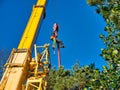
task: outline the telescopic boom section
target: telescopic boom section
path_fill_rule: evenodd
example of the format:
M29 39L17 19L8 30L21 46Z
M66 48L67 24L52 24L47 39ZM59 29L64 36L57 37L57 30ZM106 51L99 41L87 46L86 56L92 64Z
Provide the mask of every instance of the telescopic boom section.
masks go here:
M9 57L5 65L6 67L5 71L0 82L0 90L22 90L22 86L25 82L27 78L29 67L31 59L31 50L33 47L33 43L35 38L38 31L38 27L42 20L44 12L44 9L46 4L46 0L38 0L36 5L34 6L33 7L33 8L30 18L26 27L23 35L17 49L13 49L10 56Z
M41 21L43 17L43 15L45 8L44 9L46 2L46 0L38 0L37 4L34 6L33 5L33 10L27 25L25 29L24 33L19 44L18 49L27 49L31 50L33 46L33 42L38 31L37 32L39 24Z

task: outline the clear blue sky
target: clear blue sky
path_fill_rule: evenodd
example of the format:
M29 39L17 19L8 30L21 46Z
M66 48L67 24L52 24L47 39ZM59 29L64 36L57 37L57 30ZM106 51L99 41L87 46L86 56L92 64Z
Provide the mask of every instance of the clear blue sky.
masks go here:
M101 69L103 64L105 66L105 62L102 57L98 56L101 52L100 48L104 47L103 41L99 38L99 34L101 33L105 33L104 31L105 23L102 17L99 15L95 13L95 8L87 5L86 0L48 0L47 6L46 9L46 17L44 21L42 23L41 27L36 43L38 45L43 45L44 43L48 43L53 44L50 40L50 36L52 32L52 28L55 21L56 22L60 25L58 37L58 38L63 41L66 48L62 49L61 50L61 64L67 69L71 68L73 64L77 61L79 61L81 66L85 65L89 65L91 63L95 63L96 67L100 68ZM30 15L32 9L32 5L36 3L37 0L0 0L0 49L6 49L10 50L13 48L17 48L18 45L25 28ZM52 64L53 66L57 66L57 54L55 55L54 56L53 51L51 47L50 46L50 51Z

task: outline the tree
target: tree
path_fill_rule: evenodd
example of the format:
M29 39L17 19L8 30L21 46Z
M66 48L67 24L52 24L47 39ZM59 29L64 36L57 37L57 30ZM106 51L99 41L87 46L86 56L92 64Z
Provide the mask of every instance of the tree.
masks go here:
M118 90L119 87L120 89L120 1L118 0L87 0L87 3L91 6L95 6L96 8L96 12L101 15L104 19L106 23L106 26L104 30L109 34L106 36L102 34L100 34L100 38L104 41L106 47L101 49L102 51L101 56L107 61L108 65L109 66L103 66L103 72L101 74L101 83L104 89L105 88L110 89L114 89Z
M73 84L72 83L72 79L71 81L72 78L70 76L70 70L65 70L63 66L59 67L61 68L57 68L59 69L57 70L54 68L50 70L48 80L49 84L48 82L47 90L70 90L70 88L71 88Z
M71 70L65 70L63 66L61 66L57 71L55 68L51 69L49 74L48 81L48 86L47 90L85 90L89 88L95 90L100 89L100 84L101 86L100 79L100 74L99 70L95 68L95 64L85 65L87 66L81 67L80 66L79 62L76 62L73 66Z

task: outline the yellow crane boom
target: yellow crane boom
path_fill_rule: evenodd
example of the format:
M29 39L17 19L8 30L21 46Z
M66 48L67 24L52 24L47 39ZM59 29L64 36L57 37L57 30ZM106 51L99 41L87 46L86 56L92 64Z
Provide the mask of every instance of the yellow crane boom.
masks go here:
M19 44L18 49L24 49L22 48L31 49L33 44L34 38L36 35L36 33L38 29L37 29L39 25L39 22L41 22L45 8L46 0L38 0L37 4L34 6L33 5L33 10L27 25L25 31Z
M31 53L33 46L33 42L36 36L39 24L41 23L44 13L46 2L46 0L38 0L36 4L36 5L33 6L33 9L30 17L26 27L23 35L17 49L13 49L10 56L9 57L5 65L6 67L5 71L2 77L0 84L0 90L22 90L22 86L25 82L27 79L30 63L32 59L31 57ZM43 88L39 89L39 90L43 90L41 89ZM28 89L31 90L33 89Z

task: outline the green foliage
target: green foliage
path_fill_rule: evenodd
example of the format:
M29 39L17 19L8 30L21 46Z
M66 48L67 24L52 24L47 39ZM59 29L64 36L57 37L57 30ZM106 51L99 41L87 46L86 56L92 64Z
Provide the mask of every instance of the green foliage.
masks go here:
M97 4L103 4L101 3L105 0L87 0L87 3L92 6L96 5Z
M67 87L67 89L71 88L73 84L72 84L71 80L72 82L72 78L68 76L70 76L70 71L69 70L65 70L63 66L61 66L57 71L55 68L51 69L49 73L48 82L49 82L47 86L48 86L47 89L48 90L65 90Z
M51 69L49 75L48 80L49 84L48 82L48 86L47 90L87 90L89 88L95 90L100 89L99 85L100 86L101 85L100 80L100 73L98 69L96 69L94 64L92 64L88 66L80 67L80 64L77 62L72 68L72 70L65 70L63 66L61 66L58 70L54 69Z
M104 30L109 34L106 36L105 36L102 34L100 34L100 37L104 42L106 46L106 47L101 49L102 52L101 55L107 62L108 64L108 66L103 66L103 70L101 74L100 75L100 82L102 87L108 90L114 89L116 90L120 89L120 0L100 0L102 1L98 3L98 1L92 0L87 0L88 4L91 6L96 6L96 12L101 15L104 19L106 23L106 26ZM94 1L94 4L91 4L92 1Z

